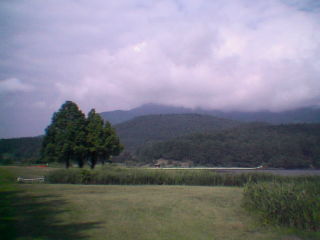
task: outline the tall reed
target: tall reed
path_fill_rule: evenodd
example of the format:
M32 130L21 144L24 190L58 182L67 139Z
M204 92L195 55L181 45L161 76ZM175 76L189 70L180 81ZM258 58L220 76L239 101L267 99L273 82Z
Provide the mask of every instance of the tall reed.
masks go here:
M259 173L244 173L240 174L228 173L219 173L209 170L175 170L153 169L134 168L114 167L106 167L97 170L77 169L60 169L49 173L47 180L51 183L66 183L89 184L105 184L136 185L140 184L173 185L190 185L213 186L243 186L249 182L281 181L284 182L291 181L292 178L288 177L276 176L271 174ZM299 178L294 178L298 181L313 177L303 177Z
M302 181L293 178L293 180L288 182L275 181L270 183L249 183L245 186L244 191L243 204L246 209L258 215L264 222L287 226L307 230L315 231L320 230L320 183L319 178L315 177L313 178L307 178Z

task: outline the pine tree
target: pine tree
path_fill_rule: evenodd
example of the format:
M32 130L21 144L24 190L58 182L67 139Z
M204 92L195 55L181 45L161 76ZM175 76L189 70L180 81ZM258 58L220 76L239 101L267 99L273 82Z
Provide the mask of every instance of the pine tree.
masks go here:
M49 161L53 161L64 162L67 168L68 168L73 160L78 161L79 166L82 167L84 162L84 158L86 150L86 124L85 115L80 111L78 107L74 102L70 101L66 101L61 107L58 112L54 113L51 124L47 127L45 135L41 152L43 158Z
M106 121L103 130L103 141L104 139L103 146L103 150L101 153L101 161L103 165L105 162L106 161L110 161L110 157L112 156L116 156L120 154L124 148L123 145L120 144L120 141L114 129L108 121Z
M93 108L88 114L87 135L87 143L89 155L89 159L91 168L94 168L99 160L103 165L107 161L109 161L111 156L115 156L120 154L123 149L123 147L120 143L119 139L116 134L114 129L113 129L108 121L104 122L100 115L96 113Z
M103 127L104 123L103 120L100 115L97 114L93 108L88 114L87 123L87 138L86 136L88 150L89 162L91 168L94 168L103 150Z
M115 131L111 126L109 122L104 123L104 121L99 114L97 114L93 108L89 113L87 119L86 119L84 114L80 111L77 105L70 101L66 101L61 107L58 112L54 113L51 124L47 127L41 151L42 159L49 162L64 162L67 168L69 167L72 161L77 161L79 167L84 167L85 159L89 159L88 163L93 169L99 160L103 163L112 156L117 155L122 151L123 147L120 143L119 139L116 135Z

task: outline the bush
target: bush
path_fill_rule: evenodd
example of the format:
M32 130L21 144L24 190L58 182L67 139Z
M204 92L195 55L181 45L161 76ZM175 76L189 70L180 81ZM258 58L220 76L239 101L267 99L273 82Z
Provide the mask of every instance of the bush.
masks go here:
M315 231L320 230L320 184L319 177L309 177L302 181L298 178L293 178L293 181L289 182L283 182L279 181L270 183L249 183L245 186L244 193L243 204L246 209L258 215L264 222L277 224L307 230L311 230Z

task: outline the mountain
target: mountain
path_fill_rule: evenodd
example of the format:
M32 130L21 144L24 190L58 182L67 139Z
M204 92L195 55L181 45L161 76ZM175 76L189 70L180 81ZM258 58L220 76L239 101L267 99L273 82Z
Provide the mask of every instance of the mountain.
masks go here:
M191 113L194 111L191 109L186 108L182 107L176 107L164 105L154 104L146 104L141 106L127 111L121 110L112 111L108 112L104 112L100 113L101 116L106 120L107 120L113 124L116 124L124 122L132 119L139 116L149 115L166 114L174 114Z
M137 156L140 161L149 162L159 159L167 159L173 161L191 161L196 165L251 167L262 165L266 165L270 167L295 168L310 168L308 167L320 168L320 124L298 124L278 125L246 124L235 128L213 133L203 133L184 136L161 142L147 144L137 150Z
M216 110L194 109L155 104L147 104L127 111L119 110L115 111L105 112L100 113L104 119L109 121L113 124L121 123L132 119L139 116L154 114L172 114L193 113L198 114L209 115L227 119L233 119L233 120L250 122L255 121L261 121L270 123L274 124L291 123L320 123L320 108L310 107L284 111L280 112L260 111L253 112L237 111L222 111Z
M161 115L150 115L137 117L131 120L114 126L116 130L117 134L120 138L121 143L125 145L126 150L133 151L138 147L148 142L161 141L192 133L204 133L216 131L219 131L237 126L243 124L237 121L218 118L210 116L197 114L163 114Z
M264 122L275 124L301 123L320 123L320 108L308 107L310 108L299 108L299 109L276 112L265 111L249 112L234 111L230 112L217 111L213 110L214 111L209 111L210 115L218 116L221 117L240 121L253 122L253 121ZM209 112L203 111L207 114Z

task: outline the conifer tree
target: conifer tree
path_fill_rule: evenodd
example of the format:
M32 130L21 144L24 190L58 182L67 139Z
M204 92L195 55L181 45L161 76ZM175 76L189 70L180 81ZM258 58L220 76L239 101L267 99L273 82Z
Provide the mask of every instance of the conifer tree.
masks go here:
M119 155L123 148L123 147L120 143L119 139L116 134L114 129L113 129L108 121L104 122L100 115L96 113L93 108L88 115L87 122L87 142L89 157L89 162L91 167L93 169L99 160L103 164L110 159L111 156Z
M87 123L87 139L86 137L87 143L88 155L89 159L89 163L91 168L94 168L97 162L98 162L99 156L103 150L103 139L104 141L103 128L104 122L100 115L97 114L93 108L88 114Z
M84 114L80 111L77 105L70 101L66 101L61 107L58 112L54 113L51 124L47 127L41 151L42 159L49 162L64 162L67 168L69 167L72 161L77 161L80 168L83 167L86 159L88 159L88 163L93 169L99 160L103 163L107 160L109 160L111 156L119 154L123 148L114 130L111 126L109 122L104 123L104 121L99 114L97 114L93 108L89 113L87 119L86 119Z
M58 112L54 113L51 124L47 127L41 151L42 157L48 161L53 161L64 162L67 168L68 168L73 160L78 161L79 166L82 167L83 165L86 148L86 124L85 115L80 111L78 107L74 102L70 101L66 101L61 107Z
M108 121L106 121L103 130L103 137L104 141L103 144L103 150L100 155L102 164L106 163L104 162L106 161L110 161L110 157L119 155L124 148L123 145L120 144L120 141L114 129Z

